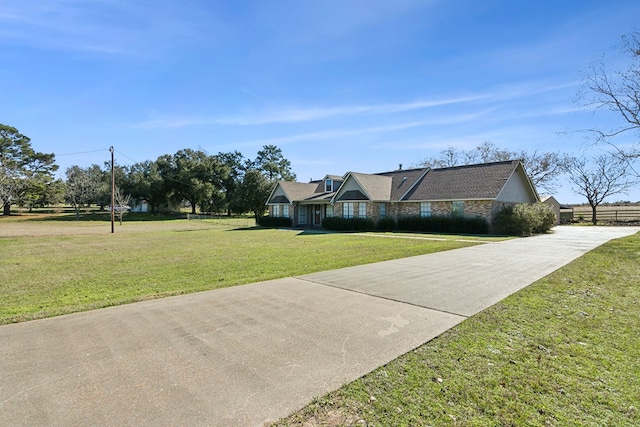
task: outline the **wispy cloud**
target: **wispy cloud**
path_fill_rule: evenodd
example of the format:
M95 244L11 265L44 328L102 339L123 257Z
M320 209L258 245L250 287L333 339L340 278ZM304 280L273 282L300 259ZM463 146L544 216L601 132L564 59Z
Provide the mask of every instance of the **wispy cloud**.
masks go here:
M394 132L413 128L429 126L438 126L449 125L477 120L486 115L489 111L483 111L476 113L445 116L433 118L425 120L406 122L381 126L376 126L348 129L334 129L269 138L264 138L239 142L235 145L243 145L250 146L257 145L276 144L285 145L287 144L321 140L331 140L360 135L378 133Z
M566 89L577 85L577 82L554 84L543 82L528 82L526 83L500 86L481 93L470 94L432 99L421 99L400 103L363 104L321 107L288 107L284 106L268 108L260 113L230 116L214 116L210 117L194 116L161 117L137 123L131 127L143 129L166 128L180 128L192 126L215 125L242 126L255 126L273 124L295 123L308 122L333 118L374 115L389 115L452 105L480 105L507 101Z
M209 118L197 117L179 117L155 119L146 121L133 125L133 127L145 129L160 128L177 128L191 126L216 124L221 125L246 126L253 126L269 124L306 122L336 117L345 117L357 115L372 115L391 114L424 109L453 104L477 102L486 99L489 95L473 95L434 100L420 100L403 103L375 104L365 105L351 105L334 107L288 108L279 108L257 115L230 117L213 117Z
M0 42L4 39L16 44L21 44L42 49L125 55L142 55L166 46L178 44L198 38L203 23L202 14L185 15L184 8L180 10L172 6L170 2L161 1L150 3L137 0L108 0L94 1L72 0L25 0L18 2L4 2L0 6Z

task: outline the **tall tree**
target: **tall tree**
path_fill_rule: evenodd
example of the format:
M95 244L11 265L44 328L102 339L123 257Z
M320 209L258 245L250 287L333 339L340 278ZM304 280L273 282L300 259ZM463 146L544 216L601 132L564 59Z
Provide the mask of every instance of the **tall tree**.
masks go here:
M100 171L100 167L97 164L87 168L82 168L75 165L66 170L66 187L65 200L75 208L76 219L79 219L79 212L81 207L92 203L99 198L102 185L101 174L97 174L96 171Z
M640 176L638 170L633 168L633 162L640 159L640 142L637 141L630 146L626 147L616 144L615 137L621 135L640 131L640 31L636 30L622 37L622 53L627 60L625 67L611 70L606 62L607 58L604 56L590 67L579 94L582 105L591 106L597 109L605 109L617 114L620 120L619 124L607 129L587 129L586 131L594 135L597 142L606 142L615 148L618 157L629 164L631 170L636 176ZM621 63L621 61L611 61L615 63Z
M43 185L53 181L53 173L59 168L55 163L55 155L37 152L31 146L30 138L22 134L15 128L0 123L0 202L3 208L3 215L8 216L12 205L38 184Z
M64 181L60 179L46 178L48 179L36 180L30 182L27 189L16 202L21 207L27 207L31 213L33 208L55 205L64 201L65 189Z
M225 204L227 209L227 213L230 217L233 211L242 210L234 204L237 199L235 195L238 188L242 182L245 173L247 169L247 161L239 151L233 151L235 152L219 153L217 156L220 161L228 168L229 173L223 178L222 183L224 188L225 200Z
M274 182L279 180L292 181L296 180L296 175L291 170L291 162L284 157L281 149L274 145L265 145L257 154L257 156L253 163L253 167L261 171L266 176L269 181Z
M223 181L229 172L228 167L215 156L210 156L201 150L183 149L172 156L159 158L161 172L165 178L167 186L170 191L169 196L176 204L186 200L190 204L192 213L195 214L198 207L203 211L210 212L220 210L224 203Z
M261 171L253 169L246 172L237 190L236 196L240 210L252 212L256 218L262 216L266 210L266 201L269 196L273 185L264 175Z
M130 167L127 172L125 190L130 194L135 201L145 199L149 205L153 214L161 207L167 205L167 194L168 190L161 172L158 160L154 161L147 161L135 164Z
M490 141L486 141L474 149L468 150L460 150L453 147L449 147L441 152L440 156L427 159L421 162L420 165L431 167L448 167L471 164L512 160L522 160L526 171L535 186L551 193L557 189L557 178L564 173L568 155L552 152L543 152L535 151L531 153L524 151L517 152L498 147Z
M597 207L608 197L617 194L624 193L638 182L627 174L627 163L621 162L614 154L608 153L596 157L590 162L583 158L572 158L567 166L569 179L572 185L572 188L575 193L586 198L592 210L592 223L597 225Z

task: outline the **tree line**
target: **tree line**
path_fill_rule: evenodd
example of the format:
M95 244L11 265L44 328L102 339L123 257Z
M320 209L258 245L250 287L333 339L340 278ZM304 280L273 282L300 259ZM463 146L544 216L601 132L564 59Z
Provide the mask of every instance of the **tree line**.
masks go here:
M166 209L174 209L183 205L189 206L192 212L239 214L250 212L259 217L266 210L265 202L275 182L279 180L295 180L290 161L285 158L281 149L273 145L265 145L253 159L247 158L237 151L211 155L202 150L182 149L175 153L160 156L154 161L149 160L128 166L114 165L116 205L126 205L130 202L145 200L153 213ZM4 215L9 215L12 204L30 209L54 205L64 202L72 206L77 216L83 207L94 205L103 209L111 203L111 162L106 162L102 167L96 164L86 167L74 165L65 170L65 179L55 179L54 174L58 167L54 161L54 154L39 153L32 149L30 139L12 127L0 124L0 198Z
M273 145L266 145L257 154L255 159L245 158L239 151L211 155L202 150L182 149L172 155L166 154L155 159L126 166L114 165L114 172L117 185L116 194L128 195L132 200L146 200L152 212L187 204L192 212L238 214L250 212L259 217L265 210L265 202L276 180L295 180L290 161L285 158L280 148ZM105 206L110 203L110 164L106 163L104 169L95 164L87 168L76 166L67 169L65 198L76 210L87 204ZM116 203L124 204L121 197L116 197Z

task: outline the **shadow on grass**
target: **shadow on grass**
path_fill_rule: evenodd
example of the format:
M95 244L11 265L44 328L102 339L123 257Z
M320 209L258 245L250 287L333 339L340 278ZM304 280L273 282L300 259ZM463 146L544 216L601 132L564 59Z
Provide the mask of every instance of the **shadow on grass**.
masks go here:
M331 234L349 234L346 232L336 232L323 229L314 229L292 228L288 228L253 226L248 227L236 227L224 231L229 232L249 231L270 230L277 230L284 231L297 232L297 236L315 236Z
M106 212L97 212L81 213L77 218L75 213L71 213L46 215L39 215L24 219L27 221L73 222L77 221L86 222L111 222L111 217L110 212L104 211ZM179 219L185 219L182 214L171 215L165 214L137 213L130 213L124 216L123 222L146 222L163 221ZM115 222L119 222L118 216L116 214Z

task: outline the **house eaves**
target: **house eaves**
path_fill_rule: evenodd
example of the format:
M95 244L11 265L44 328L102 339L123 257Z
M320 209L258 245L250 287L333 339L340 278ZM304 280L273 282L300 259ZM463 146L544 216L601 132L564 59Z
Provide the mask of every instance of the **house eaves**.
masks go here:
M496 199L520 161L506 161L435 169L430 169L403 197L402 201L456 200L492 200Z
M301 201L317 195L315 192L317 185L314 183L301 183L289 181L279 181L273 189L267 202L267 204L281 204L285 200L274 201L274 197L281 197L281 195L275 196L279 189L281 189L282 196L288 200L288 203L293 203Z
M509 176L505 182L505 185L504 185L495 199L500 199L500 198L506 187L506 183L508 183L515 174L519 174L524 181L526 182L526 186L533 196L537 202L541 202L541 198L531 180L526 172L523 165L521 161L514 161L514 163L517 162L514 168Z
M352 191L359 191L365 198L359 196L352 199L354 200L367 200L377 202L386 202L390 201L392 179L386 176L349 172L331 200L333 205L342 195ZM350 188L350 179L352 179L357 188Z

